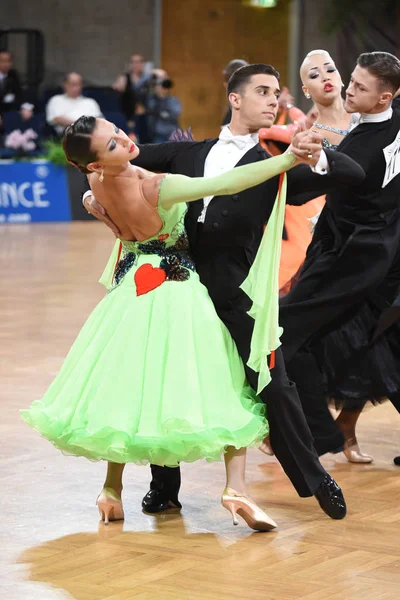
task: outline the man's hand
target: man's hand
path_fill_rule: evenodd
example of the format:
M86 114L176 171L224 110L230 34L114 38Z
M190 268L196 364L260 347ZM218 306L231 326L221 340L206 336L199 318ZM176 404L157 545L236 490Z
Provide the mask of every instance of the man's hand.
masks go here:
M318 133L310 131L300 131L294 135L291 145L289 149L299 162L302 162L314 167L319 161L322 148L322 136Z
M108 216L106 211L102 205L97 201L93 195L90 195L85 197L83 204L88 213L92 215L110 228L114 234L118 237L120 236L120 231L114 223Z

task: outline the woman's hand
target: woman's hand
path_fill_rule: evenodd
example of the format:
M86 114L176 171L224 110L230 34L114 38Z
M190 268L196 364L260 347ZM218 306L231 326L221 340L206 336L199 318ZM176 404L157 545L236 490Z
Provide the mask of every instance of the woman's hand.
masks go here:
M318 133L311 131L300 131L293 136L292 142L288 150L295 156L298 162L304 163L314 167L318 162L320 158L322 147L322 136Z

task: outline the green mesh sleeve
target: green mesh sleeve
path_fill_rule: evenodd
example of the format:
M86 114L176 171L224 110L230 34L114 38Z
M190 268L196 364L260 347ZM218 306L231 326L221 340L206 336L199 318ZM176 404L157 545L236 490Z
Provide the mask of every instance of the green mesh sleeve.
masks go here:
M235 168L223 174L213 177L206 177L192 178L182 175L169 174L165 177L160 188L159 202L165 209L169 209L175 204L195 201L208 196L217 196L235 194L252 187L256 186L277 175L289 169L294 163L296 159L291 153L287 152L285 154Z

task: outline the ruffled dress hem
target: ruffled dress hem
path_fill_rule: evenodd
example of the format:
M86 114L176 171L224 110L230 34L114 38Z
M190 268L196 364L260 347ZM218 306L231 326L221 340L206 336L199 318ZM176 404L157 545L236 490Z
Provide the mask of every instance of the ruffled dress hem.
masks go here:
M178 419L170 419L163 424L163 435L159 437L142 435L144 434L131 435L127 432L107 427L97 431L90 431L86 428L73 429L66 427L64 423L47 418L40 406L20 411L23 420L30 426L35 429L65 455L82 456L92 461L108 461L118 463L134 463L140 465L155 464L161 466L176 467L182 462L193 462L200 459L204 459L209 462L220 461L230 445L238 449L244 447L257 447L268 434L268 426L266 421L259 419L265 415L265 405L250 403L246 408L255 416L240 430L231 431L221 426L212 428L196 429L188 422Z

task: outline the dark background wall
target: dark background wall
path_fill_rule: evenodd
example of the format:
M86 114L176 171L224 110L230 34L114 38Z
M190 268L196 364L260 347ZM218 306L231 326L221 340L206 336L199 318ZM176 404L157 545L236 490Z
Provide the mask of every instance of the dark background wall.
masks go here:
M45 34L46 50L46 84L50 85L57 84L65 71L75 70L82 74L87 84L106 85L111 83L118 73L123 72L133 51L143 53L148 60L152 60L153 44L153 0L97 0L90 2L78 0L2 0L0 27L27 27L41 30ZM17 66L23 65L21 48L13 47Z

